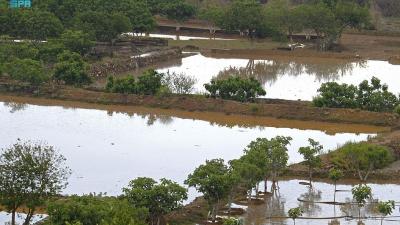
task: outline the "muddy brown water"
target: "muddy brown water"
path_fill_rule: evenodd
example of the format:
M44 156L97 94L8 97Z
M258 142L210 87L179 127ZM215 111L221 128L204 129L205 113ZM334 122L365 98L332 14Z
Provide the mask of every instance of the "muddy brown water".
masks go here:
M357 85L364 80L369 80L374 76L378 77L384 83L389 84L389 90L396 94L400 92L400 82L398 82L400 73L400 65L393 65L386 61L364 60L351 60L309 57L301 58L297 57L278 57L256 54L252 55L250 52L244 55L236 54L198 54L188 57L182 59L182 62L175 65L165 65L154 66L159 72L182 73L193 76L197 78L196 91L201 93L205 91L203 84L208 83L213 77L217 77L221 78L233 75L238 75L244 77L255 77L263 84L267 92L266 98L276 98L294 100L310 100L317 95L317 91L321 84L330 81Z
M81 194L105 192L109 195L118 195L131 179L141 176L147 176L156 179L166 177L182 184L186 176L207 159L220 158L229 160L240 157L247 144L258 137L271 137L282 135L294 137L289 152L291 163L299 162L302 158L296 153L299 147L307 145L307 138L312 138L324 144L326 152L348 141L360 141L389 129L384 127L344 124L320 123L245 116L229 115L214 113L194 113L172 110L162 110L139 107L102 105L74 102L4 96L0 96L0 135L1 139L0 148L8 147L18 139L42 141L54 146L67 158L67 164L74 171L69 180L69 185L63 194ZM267 200L268 204L248 207L248 211L244 216L245 224L291 224L290 220L280 218L288 209L299 204L297 198L308 193L307 187L298 184L299 180L280 181L280 196ZM395 184L371 184L378 199L400 199L398 191L399 186ZM331 205L315 204L316 206L308 206L306 216L314 216L329 217L334 211ZM322 192L318 201L328 201L331 197L332 184L317 181L313 188ZM299 220L297 224L327 224L327 220L305 220ZM344 191L338 199L345 201L351 195ZM199 195L195 190L189 190L189 200ZM351 182L338 187L347 190L351 188ZM0 224L8 218L3 212L0 216ZM337 215L348 213L336 206ZM343 221L343 224L354 224L354 221Z

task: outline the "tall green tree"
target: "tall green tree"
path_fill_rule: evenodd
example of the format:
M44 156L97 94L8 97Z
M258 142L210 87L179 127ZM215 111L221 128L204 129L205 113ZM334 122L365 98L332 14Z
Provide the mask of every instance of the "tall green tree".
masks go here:
M321 164L321 159L319 155L323 149L323 146L319 144L320 143L310 138L308 141L309 141L309 146L305 147L300 147L298 151L303 157L304 159L303 163L308 167L309 177L309 183L311 187L312 185L312 177L314 169L320 166Z
M190 187L194 187L199 192L203 193L204 197L207 201L212 212L212 221L215 222L219 204L228 197L230 193L231 185L229 174L229 169L224 163L223 159L215 159L211 160L207 160L205 164L201 165L197 168L188 177L184 182Z
M180 24L181 24L191 18L196 14L196 10L195 7L189 4L182 0L174 0L165 4L162 13L164 15L169 19L176 21L178 25L176 29L178 32L180 29Z
M147 33L151 31L155 28L156 24L155 20L149 9L148 5L145 1L141 0L137 1L133 5L125 14L130 20L132 27L133 34L134 33Z
M336 202L337 183L337 181L341 179L343 176L343 172L339 169L334 168L330 169L328 176L330 180L331 179L334 183L334 202Z
M124 194L133 207L138 208L147 208L149 212L150 216L150 221L152 225L159 225L161 220L165 214L169 213L174 210L178 209L183 206L183 201L187 199L187 190L175 182L165 179L161 179L159 183L152 179L144 177L140 177L131 181L127 187L123 189Z
M46 200L60 193L67 186L67 179L70 174L70 170L65 165L65 158L56 151L52 146L48 146L37 143L29 143L31 142L22 143L18 142L12 146L1 151L0 158L0 202L11 215L11 225L16 225L16 212L18 208L24 205L27 209L27 214L25 219L23 225L29 225L33 215L35 214L37 207L42 206Z
M360 184L361 185L356 186L352 188L352 192L353 198L356 202L358 206L359 221L361 221L361 209L364 205L365 206L367 200L372 198L372 191L370 187L369 186Z
M239 31L242 33L247 33L251 38L263 25L263 20L264 16L262 6L258 1L254 0L234 0L232 4L227 9L224 17L223 28L230 31Z

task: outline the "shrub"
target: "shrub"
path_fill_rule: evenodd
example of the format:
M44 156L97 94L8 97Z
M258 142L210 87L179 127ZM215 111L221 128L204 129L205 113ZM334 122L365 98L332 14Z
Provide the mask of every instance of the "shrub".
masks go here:
M38 49L35 48L32 44L24 43L15 43L12 42L8 43L1 43L0 46L0 62L9 62L16 58L23 59L37 59L38 55Z
M116 79L112 77L109 77L106 86L106 90L110 92L118 93L131 94L150 95L154 95L158 93L163 86L161 82L163 75L159 73L154 70L149 70L145 72L136 80L133 76L129 75L125 77Z
M204 85L205 89L209 92L210 96L215 98L218 97L224 99L228 99L245 102L246 101L250 101L261 95L265 95L266 93L259 81L253 78L228 77L228 79L222 80L212 79L210 83Z
M317 90L320 94L318 97L314 98L313 102L315 106L320 107L324 107L345 108L355 108L358 106L356 100L355 101L357 91L357 87L353 85L341 84L334 82L329 82L321 85L321 87Z
M332 161L336 166L345 170L349 170L354 172L358 174L360 180L367 180L368 176L373 170L383 168L388 165L393 161L393 157L391 151L385 147L365 142L358 143L348 143L335 152L334 152L332 157Z
M88 84L92 81L87 73L87 65L79 54L69 51L65 51L58 56L58 61L55 65L54 80L61 81L68 85L79 85Z
M159 89L160 89L162 85L161 80L163 76L163 74L161 74L152 69L144 72L142 75L138 77L137 86L137 93L140 94L148 95L152 95L156 94Z
M12 79L19 80L24 82L28 82L34 85L39 85L47 81L48 77L45 73L44 69L42 65L39 61L37 61L30 59L16 59L11 62L6 64L5 69L5 71Z
M106 197L90 195L80 197L73 196L50 203L48 207L49 220L50 224L55 225L80 224L85 225L117 225L121 224L134 225L145 225L145 219L148 213L147 210L142 208L136 209L131 206L126 199L120 199L112 197Z
M194 86L197 82L196 78L192 76L188 76L183 73L178 74L176 73L168 73L166 74L165 74L162 81L163 85L167 86L171 91L172 92L178 94L189 94L193 92L194 90Z
M46 63L56 63L57 61L57 56L62 53L65 49L65 48L61 43L54 41L50 41L46 43L41 43L38 47L38 59Z
M360 83L358 87L353 85L341 84L334 82L323 83L319 89L318 88L319 95L313 99L313 104L318 107L348 108L358 108L371 111L392 111L400 102L399 98L392 93L388 91L388 85L382 85L379 79L374 76L371 80L371 84L366 80Z

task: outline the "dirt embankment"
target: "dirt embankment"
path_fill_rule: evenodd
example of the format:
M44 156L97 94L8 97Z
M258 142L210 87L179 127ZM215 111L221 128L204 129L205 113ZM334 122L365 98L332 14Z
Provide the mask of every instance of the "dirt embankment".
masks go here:
M141 106L169 109L177 109L189 111L197 111L220 112L228 114L250 115L271 117L285 119L342 123L349 123L396 127L399 125L398 116L392 113L381 113L371 112L353 109L343 109L321 108L313 107L310 102L292 101L286 101L270 99L261 100L262 103L244 103L233 101L219 99L207 98L203 96L189 95L180 96L174 95L161 97L157 96L145 96L122 94L93 91L77 88L62 86L50 86L33 87L29 85L19 83L0 81L0 93L10 93L23 96L43 97L53 99L69 100L105 104L113 104Z

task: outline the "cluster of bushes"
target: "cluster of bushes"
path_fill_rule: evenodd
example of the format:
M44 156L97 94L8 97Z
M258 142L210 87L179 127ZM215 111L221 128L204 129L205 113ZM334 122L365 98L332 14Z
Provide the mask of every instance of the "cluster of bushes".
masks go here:
M134 76L128 76L121 78L108 77L106 88L107 91L117 93L131 94L150 95L154 95L159 92L162 87L163 87L162 82L161 83L163 74L161 74L154 70L145 71L137 80Z
M159 73L152 69L146 71L136 79L134 76L130 75L120 78L108 77L106 88L107 92L121 93L128 94L151 95L159 94L160 95L166 95L171 93L180 94L191 94L194 90L194 86L197 81L194 77L185 75L186 74L166 73L167 74Z
M358 87L353 85L341 84L334 82L325 83L318 89L319 95L313 99L313 104L318 107L347 108L359 108L365 110L381 112L382 111L393 111L400 102L400 99L392 93L388 91L388 86L385 84L382 85L379 79L373 76L370 83L366 80L360 83Z
M113 197L106 197L99 195L88 195L83 197L75 196L71 196L67 198L56 201L50 202L47 208L47 212L49 217L45 224L60 225L95 225L93 224L102 225L118 225L122 224L131 225L145 225L148 214L148 210L144 208L133 208L126 199Z
M24 43L7 42L0 44L0 76L7 76L12 79L27 82L33 85L39 85L47 82L53 80L57 82L73 85L81 85L90 83L90 78L87 72L87 65L80 54L67 50L70 48L65 46L63 42L59 43L52 42L44 43ZM74 46L70 43L70 47Z
M159 0L132 0L110 1L104 0L84 1L80 0L62 1L57 0L45 1L34 1L31 9L9 9L8 4L5 0L0 0L0 33L9 35L14 37L38 40L45 40L48 38L60 37L64 29L80 30L88 34L93 40L104 41L111 41L124 32L129 32L140 33L149 32L154 29L156 24L153 15L160 14L180 22L192 17L195 13L195 7L182 0L165 1Z
M246 101L253 101L256 97L265 95L266 93L262 86L260 82L253 78L241 78L236 76L234 77L230 77L227 79L212 79L210 83L204 85L205 89L208 91L210 96L214 98L218 98L227 99L245 102Z

